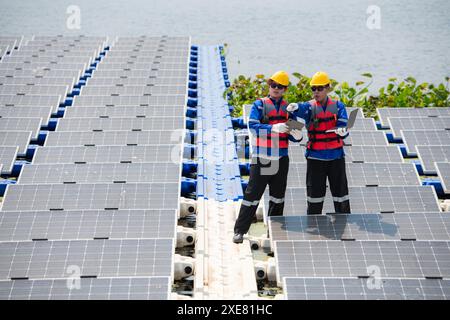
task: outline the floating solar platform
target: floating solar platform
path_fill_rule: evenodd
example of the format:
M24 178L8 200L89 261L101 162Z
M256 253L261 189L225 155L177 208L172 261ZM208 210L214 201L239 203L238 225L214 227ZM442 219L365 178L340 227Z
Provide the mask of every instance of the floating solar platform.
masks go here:
M353 162L376 163L403 163L403 158L400 149L396 146L346 146L344 147L346 162ZM301 162L306 162L305 155L305 147L290 143L289 151L290 163Z
M450 299L450 280L434 279L394 279L390 278L378 279L379 285L374 284L378 281L372 278L367 279L347 278L323 278L285 277L283 280L283 286L287 300L445 300Z
M417 156L416 145L448 145L450 140L450 130L401 130L401 136L402 140L405 145L408 155L413 156Z
M363 240L422 240L445 241L450 240L450 214L442 213L438 212L405 213L391 214L359 214L355 213L349 214L321 215L295 216L270 217L268 221L270 236L271 241L290 240L354 240L358 241Z
M104 86L110 87L115 86L121 87L132 86L169 86L183 86L186 90L186 77L160 78L152 77L146 76L148 77L128 78L102 78L94 77L88 79L87 84L90 86L97 86L95 87Z
M443 187L445 193L450 193L450 162L436 162L435 164L439 178Z
M69 163L131 163L154 162L165 162L180 163L183 155L183 150L180 148L176 149L173 145L153 146L106 146L84 147L37 147L32 164Z
M275 256L277 263L277 279L280 284L284 277L367 277L372 275L374 269L379 270L378 276L382 278L450 278L450 241L323 241L319 241L276 241L274 247Z
M395 117L391 117L388 119L391 130L393 134L394 138L401 138L401 130L427 130L431 129L436 130L440 129L445 130L450 130L450 116L445 117L435 117L421 118Z
M42 125L42 118L27 118L12 117L8 118L0 118L0 128L4 131L15 131L19 129L25 131L32 131L32 139L37 139L39 134L40 129Z
M180 188L179 183L120 183L110 184L101 183L97 184L56 184L22 185L16 184L12 185L8 185L4 197L2 210L19 211L50 210L60 211L61 210L81 210L88 209L92 210L147 209L177 209L179 205Z
M173 117L185 115L185 107L182 105L167 105L165 106L122 106L104 107L98 106L84 107L80 106L74 107L69 107L65 109L64 118L91 118L95 117L106 118L116 118L137 117L141 118L145 117L149 118L154 117L162 118L163 117ZM161 110L165 110L162 113Z
M187 79L188 74L188 70L136 70L126 69L124 70L95 70L93 73L95 79L110 78L120 79L148 77L150 79L182 78ZM0 69L0 75L2 74Z
M34 279L66 279L71 277L74 268L80 269L80 277L118 277L141 276L160 276L173 278L173 261L174 239L125 239L123 240L89 240L55 241L11 242L0 243L0 279L5 280L21 278Z
M377 113L381 123L383 127L389 127L388 118L393 117L423 118L428 117L435 117L450 116L450 108L442 107L428 107L424 108L377 108Z
M437 174L436 168L435 166L435 162L450 162L450 143L447 145L442 145L438 146L434 145L415 146L418 152L418 156L422 164L422 167L424 174Z
M79 280L79 289L74 284L73 287L68 286L71 282L65 279L45 280L24 280L0 281L0 300L168 300L171 296L171 281L170 277L121 277L119 278L83 278Z
M167 163L118 163L114 164L60 164L38 165L25 165L22 169L18 181L19 184L46 184L69 183L148 183L171 183L180 181L181 171L181 167L179 164Z
M108 131L131 130L160 130L165 131L166 134L170 136L171 132L176 129L185 129L185 118L181 116L179 117L151 118L70 118L63 118L58 120L56 131Z
M62 131L50 132L46 138L44 146L48 147L63 146L117 146L150 145L177 145L185 141L185 130L181 129L179 130L175 130L169 134L163 131L158 130L136 131L104 131L100 132L74 131Z
M18 146L18 152L17 150L18 155L24 156L26 154L28 146L30 142L32 133L31 131L6 131L0 130L0 148L3 148L5 146Z
M18 151L18 147L16 146L0 146L0 173L3 174L9 174L12 172L15 160L17 156Z
M97 96L158 96L162 95L163 96L177 95L186 96L186 85L159 85L157 86L153 85L145 86L141 85L131 86L97 86L89 84L89 85L82 87L80 95Z
M357 213L387 213L420 212L440 212L437 196L432 186L391 186L389 187L349 187L349 195L351 211ZM306 188L287 188L285 198L284 215L288 216L299 215L305 215L307 212L307 203ZM323 213L334 213L333 197L328 187L324 203ZM268 192L266 192L267 196L264 197L268 203ZM266 208L269 208L267 203Z
M110 239L176 238L177 214L176 210L151 209L147 210L135 210L124 209L120 210L85 210L53 211L0 211L0 242L51 240L77 240Z
M391 186L414 185L420 185L420 178L414 165L409 163L356 163L348 162L346 165L346 171L349 186ZM289 168L288 183L288 187L295 187L304 186L306 182L306 171L307 167L306 163L292 163Z

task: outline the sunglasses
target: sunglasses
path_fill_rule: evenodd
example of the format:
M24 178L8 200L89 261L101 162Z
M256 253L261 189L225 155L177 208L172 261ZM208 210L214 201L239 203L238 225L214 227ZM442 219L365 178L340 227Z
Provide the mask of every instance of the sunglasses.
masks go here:
M287 87L280 84L273 83L269 86L273 89L277 89L275 88L280 89L284 89Z
M328 87L329 86L312 86L311 89L314 93L316 90L320 92L324 90L324 89Z

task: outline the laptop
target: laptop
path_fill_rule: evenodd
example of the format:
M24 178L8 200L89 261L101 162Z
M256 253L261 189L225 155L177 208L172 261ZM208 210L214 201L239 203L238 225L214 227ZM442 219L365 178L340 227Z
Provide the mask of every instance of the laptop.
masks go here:
M348 116L347 126L344 128L351 129L353 127L356 120L358 111L359 110L358 108L356 109L351 111L349 117ZM327 130L326 132L334 132L339 127L335 127L335 128Z

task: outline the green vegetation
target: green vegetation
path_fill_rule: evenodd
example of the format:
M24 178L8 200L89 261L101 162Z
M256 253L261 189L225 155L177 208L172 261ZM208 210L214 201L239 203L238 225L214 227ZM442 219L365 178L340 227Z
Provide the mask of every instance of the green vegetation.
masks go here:
M449 77L445 77L445 84L443 83L436 85L425 83L418 84L415 78L409 77L400 82L395 78L389 79L387 86L379 89L377 95L370 94L368 89L372 82L372 76L370 73L361 74L364 80L358 81L352 87L346 82L339 83L332 79L332 85L333 91L330 96L344 102L347 107L361 107L366 117L372 117L376 118L376 108L389 107L450 107ZM237 117L242 116L242 106L246 104L251 104L258 98L268 95L268 87L264 75L256 75L254 79L241 75L236 78L228 89L224 93L224 97L228 96L229 104L235 107L232 116ZM292 102L307 101L312 99L312 92L309 85L310 78L298 73L293 73L297 83L291 83L288 88L285 97L288 102Z

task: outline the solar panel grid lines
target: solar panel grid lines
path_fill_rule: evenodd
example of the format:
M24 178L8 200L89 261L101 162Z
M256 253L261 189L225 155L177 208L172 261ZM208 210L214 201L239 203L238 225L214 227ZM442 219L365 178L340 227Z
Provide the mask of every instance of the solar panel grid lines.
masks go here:
M359 241L382 240L422 240L445 241L450 240L450 215L437 211L432 212L387 213L379 214L357 213L347 214L294 216L274 217L268 217L268 224L271 241L292 240L352 240Z
M436 162L435 164L438 176L441 181L442 186L445 193L450 193L450 162Z
M173 278L173 261L174 239L162 239L156 239L76 240L17 242L0 242L0 255L2 263L0 267L0 279L6 280L18 278L39 279L67 279L72 275L70 267L75 266L80 272L80 277L115 277L146 276L160 276Z
M387 213L410 212L440 212L437 194L432 186L381 186L379 187L349 187L350 205L352 212L365 213ZM305 215L307 211L306 191L306 187L288 187L286 191L285 198L284 215L288 216L301 215ZM334 213L334 207L330 190L327 190L323 208L323 213ZM268 202L268 195L265 201Z
M184 129L185 125L184 116L177 116L179 117L149 118L135 118L137 117L129 118L63 118L59 119L56 129L56 131L97 131L102 130L106 131L129 130L161 130L168 131L178 129Z
M178 182L181 175L181 168L178 164L164 163L142 163L92 164L55 164L27 165L23 167L17 181L20 184L35 184L80 183L143 183L147 182L158 183L173 183Z
M283 287L285 291L285 296L287 300L441 300L450 298L450 280L434 279L417 279L385 278L379 279L376 285L372 279L334 277L336 278L331 278L321 277L317 278L303 277L283 277Z
M45 147L68 146L121 146L144 145L177 145L185 141L191 143L190 136L186 137L186 133L184 129L176 129L169 133L159 130L127 131L95 131L91 132L87 131L59 131L49 132L44 144Z
M116 278L83 278L79 280L79 288L75 285L72 287L68 285L68 280L64 279L42 280L32 280L24 281L20 280L8 281L0 281L0 299L3 300L104 300L166 300L170 299L171 293L171 281L170 277L118 277Z
M129 209L177 209L179 205L180 188L180 184L178 183L115 183L111 184L101 183L79 184L52 184L24 185L16 184L7 186L1 210L8 211L58 210L102 209L106 210Z
M0 173L4 174L8 174L12 172L15 160L17 156L19 147L17 146L0 146Z
M52 106L52 113L57 113L59 105L62 101L62 97L57 95L48 96L36 95L0 95L0 106L8 106L6 107L15 106Z
M57 95L65 97L69 91L69 87L62 85L51 85L53 86L45 85L10 85L6 84L0 86L0 95L6 94L15 95Z
M450 130L429 130L401 130L401 138L406 148L408 155L413 156L417 156L416 145L448 145L450 140Z
M358 163L346 162L346 168L347 178L349 186L392 186L415 185L420 185L420 178L414 164L408 163ZM293 187L302 186L306 181L306 163L292 163L289 168L288 181L288 187Z
M52 107L50 106L0 106L0 117L3 118L15 117L24 118L42 118L42 124L48 124L50 118L52 113Z
M183 149L180 147L175 147L172 145L153 146L115 146L75 147L71 146L57 147L37 147L31 164L68 163L121 163L163 162L180 163L183 156Z
M171 95L179 95L186 96L186 86L182 85L174 86L176 85L158 86L144 86L140 85L130 86L104 86L86 85L81 90L81 95L96 96L109 96L114 95L118 96L122 95L129 96L147 96L164 95L162 96Z
M399 117L420 118L433 117L450 116L450 108L444 107L427 107L423 108L377 108L377 113L381 123L383 127L389 127L388 118L393 117Z
M29 70L31 71L36 69L59 70L78 70L82 71L87 69L87 63L56 63L54 64L38 62L39 63L29 63L5 62L0 63L0 70L6 70L10 69L19 70Z
M435 117L420 117L416 118L400 117L389 117L388 122L391 130L394 137L399 138L401 137L401 130L426 130L430 128L446 130L450 130L450 114L449 116Z
M16 70L12 69L4 70L0 70L0 78L9 78L13 79L18 77L20 78L24 77L28 78L45 79L51 78L70 77L78 80L81 76L81 70L50 70L41 68L37 68L32 70Z
M114 107L97 106L85 107L81 106L65 108L64 118L91 118L96 117L123 118L135 116L136 117L156 117L160 118L165 117L173 117L185 115L185 106L179 105L167 105L163 106L112 106Z
M32 136L32 131L22 131L10 130L6 131L4 130L0 130L0 147L7 146L18 146L18 152L17 150L18 155L23 156L25 155Z
M185 105L186 97L181 95L161 96L85 96L79 95L81 96L75 96L73 102L72 106L150 106L173 105Z
M128 77L124 78L116 77L117 78L111 77L95 77L88 79L87 84L90 86L103 86L107 87L116 86L171 86L182 86L186 89L186 77L181 77L161 78L146 76L148 77Z
M0 242L51 240L82 240L105 239L129 239L176 238L177 211L172 209L144 209L140 210L124 209L120 210L79 210L57 211L0 211Z
M435 166L435 162L450 162L450 143L446 145L417 145L416 148L418 153L418 157L421 163L424 174L437 174L436 168Z
M382 278L448 278L450 274L450 266L448 262L450 258L450 241L387 241L383 240L363 241L336 241L318 240L304 241L299 240L295 241L274 241L274 251L278 266L277 275L277 280L280 284L285 277L370 277L373 269L378 269L377 275Z
M40 129L42 125L42 118L28 118L12 117L7 118L0 118L0 128L4 131L8 131L10 130L17 131L18 128L24 131L32 131L32 139L37 139L39 134Z
M120 79L129 78L136 78L147 77L151 79L156 79L177 78L181 77L185 78L189 75L187 70L140 70L125 69L123 70L94 70L93 73L96 79L101 78L122 78ZM0 69L0 75L2 72Z

